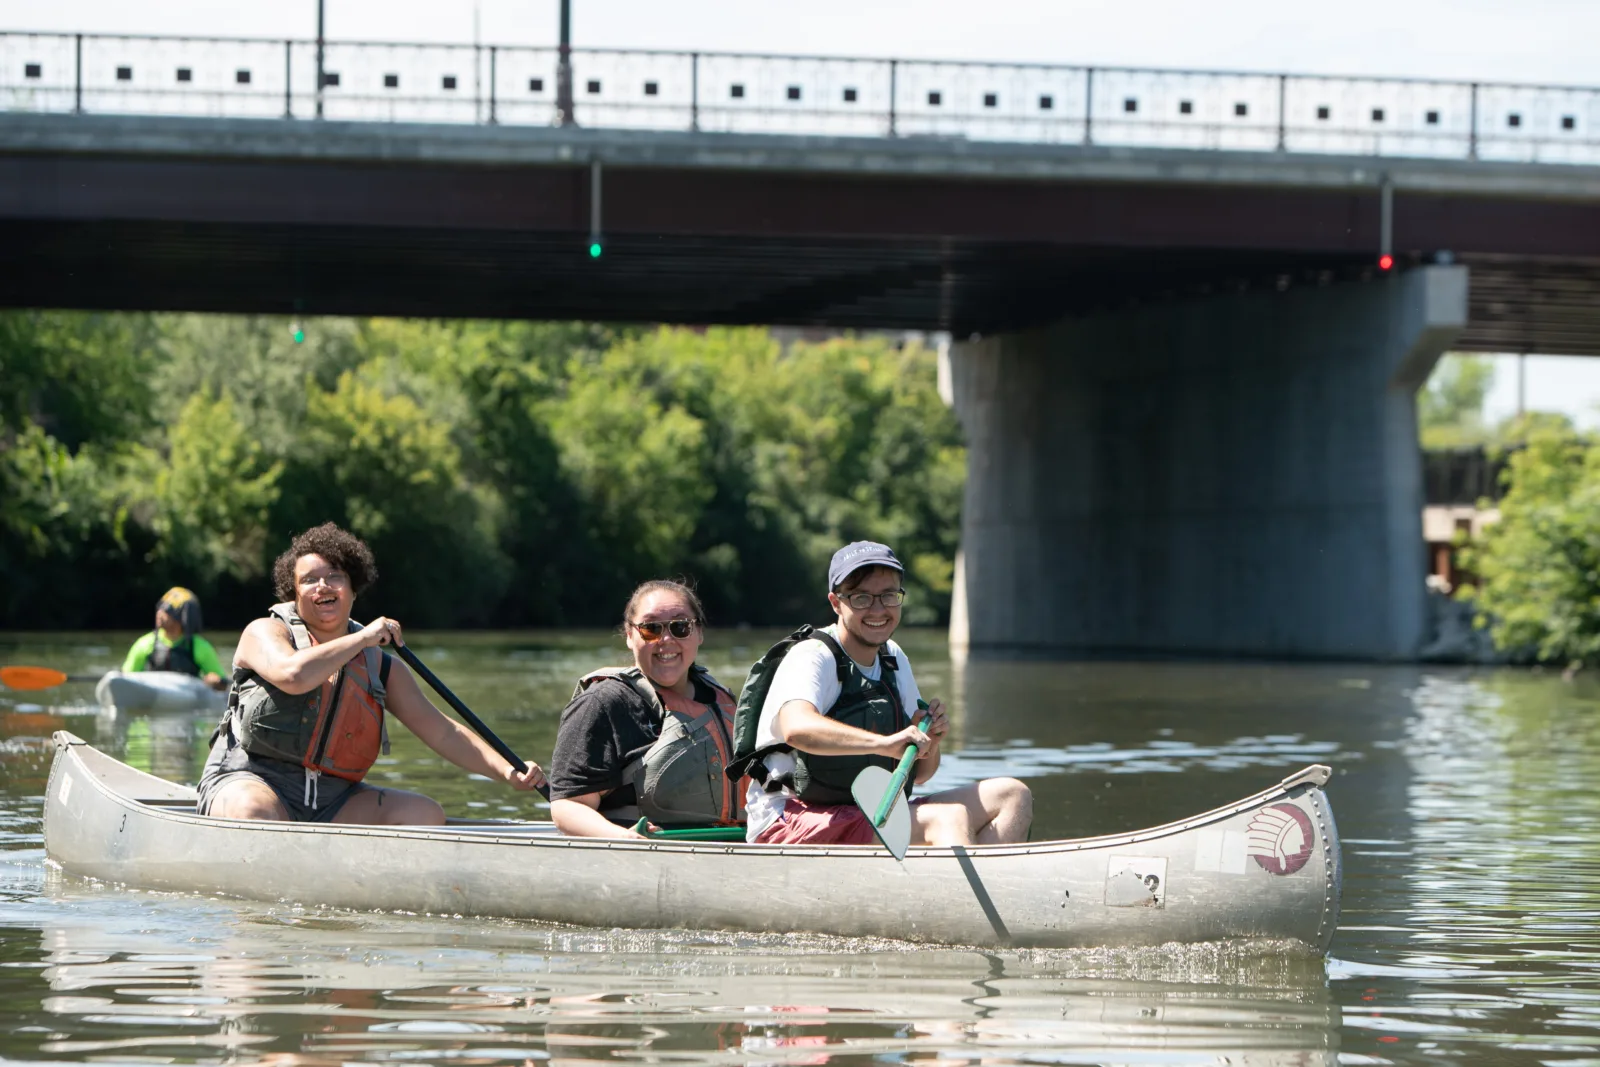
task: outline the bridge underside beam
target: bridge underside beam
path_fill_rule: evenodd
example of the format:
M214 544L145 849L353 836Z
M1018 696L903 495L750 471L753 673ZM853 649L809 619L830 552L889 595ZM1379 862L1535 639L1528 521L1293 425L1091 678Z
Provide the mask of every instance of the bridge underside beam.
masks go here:
M1047 329L956 343L951 354L955 402L969 439L969 470L952 644L969 648L1118 654L1278 656L1402 660L1414 657L1424 636L1425 573L1414 393L1467 321L1467 269L1429 267L1382 280L1284 292L1232 294L1069 320Z
M1372 274L1382 233L1380 177L1393 179L1393 248L1402 267L1434 262L1448 252L1480 279L1462 348L1600 354L1600 172L1596 168L1399 159L1373 159L1235 152L697 134L79 115L0 115L0 305L296 314L375 314L938 329L961 335L1039 328L1065 315L1100 314L1212 294L1327 286ZM604 161L603 257L589 258L591 158Z

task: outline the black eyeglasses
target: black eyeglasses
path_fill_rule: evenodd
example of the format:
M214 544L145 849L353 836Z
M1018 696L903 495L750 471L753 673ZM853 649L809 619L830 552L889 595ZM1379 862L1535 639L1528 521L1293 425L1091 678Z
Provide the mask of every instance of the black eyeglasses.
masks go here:
M840 594L840 599L856 610L868 610L875 600L885 608L899 607L903 602L906 594L902 589L875 594L860 592L848 594Z
M664 622L656 622L630 623L646 643L653 643L662 639L667 632L677 639L684 639L694 632L697 624L694 619L680 618Z

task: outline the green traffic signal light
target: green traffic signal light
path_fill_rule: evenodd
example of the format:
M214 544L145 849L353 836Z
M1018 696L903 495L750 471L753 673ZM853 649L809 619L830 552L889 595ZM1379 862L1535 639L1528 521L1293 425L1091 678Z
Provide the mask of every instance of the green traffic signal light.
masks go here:
M591 257L597 259L601 257L603 249L601 243L597 240L590 243L589 248L589 253Z
M295 344L299 344L303 343L305 336L304 329L297 324L292 331L292 338Z

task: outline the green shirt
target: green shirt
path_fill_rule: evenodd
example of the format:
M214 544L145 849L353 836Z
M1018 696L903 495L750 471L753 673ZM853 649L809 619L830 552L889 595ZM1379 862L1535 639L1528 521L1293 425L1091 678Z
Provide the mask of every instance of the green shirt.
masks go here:
M156 630L145 634L133 644L126 656L121 669L125 673L139 672L146 669L146 661L155 647L158 635ZM223 677L227 677L213 645L203 636L196 635L193 640L193 656L202 676L213 673ZM161 645L171 646L164 635L160 637Z

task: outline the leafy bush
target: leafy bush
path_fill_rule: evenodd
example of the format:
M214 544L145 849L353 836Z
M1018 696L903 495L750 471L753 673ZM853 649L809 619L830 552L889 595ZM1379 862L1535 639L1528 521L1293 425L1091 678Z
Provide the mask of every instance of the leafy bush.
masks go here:
M1500 503L1500 521L1487 527L1465 558L1466 566L1480 577L1481 587L1472 591L1482 612L1481 622L1491 627L1496 646L1504 650L1535 649L1540 660L1588 666L1600 661L1600 443L1561 424L1534 423L1522 447L1511 455L1507 477L1510 489Z
M847 540L888 541L908 563L908 620L933 623L948 614L965 460L956 420L937 398L935 353L874 338L782 347L763 329L620 329L589 324L313 319L297 344L282 319L13 313L0 316L0 558L9 578L0 626L145 625L156 594L176 581L197 589L214 624L238 624L271 600L264 573L290 534L325 520L341 522L371 542L383 576L360 610L392 613L418 626L612 624L629 589L644 579L681 574L697 581L714 623L788 624L825 618L824 575L829 554Z

